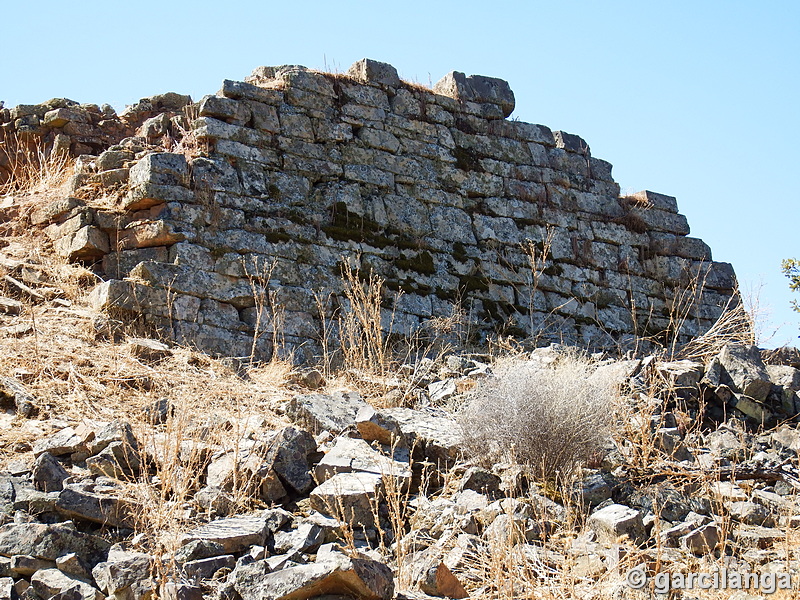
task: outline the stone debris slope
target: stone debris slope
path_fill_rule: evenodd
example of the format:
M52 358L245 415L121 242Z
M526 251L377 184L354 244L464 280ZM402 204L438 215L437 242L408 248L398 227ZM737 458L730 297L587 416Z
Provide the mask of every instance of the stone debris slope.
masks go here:
M595 359L595 376L614 375L632 412L598 457L567 488L555 489L528 478L518 464L479 466L464 454L464 433L454 411L470 397L461 393L496 377L487 363L457 354L416 367L414 406L374 407L355 390L328 391L321 377L303 377L324 387L287 394L275 407L284 417L282 424L248 416L227 423L223 437L209 436L209 426L184 426L179 397L163 399L147 404L137 420L72 421L16 450L7 446L5 466L0 473L0 581L10 599L165 597L236 599L340 597L383 599L407 597L497 597L513 586L520 595L546 585L581 590L605 597L633 597L622 581L628 568L645 563L684 572L720 563L742 570L794 570L798 563L792 547L800 521L797 417L800 375L791 354L765 353L752 346L731 342L707 360ZM16 411L14 428L51 409L18 379L3 377L1 390L9 411ZM550 345L516 360L548 370L567 349ZM128 341L154 365L176 350L152 340ZM179 515L160 531L157 515L168 510ZM175 482L182 472L192 472L180 497ZM505 566L491 562L501 553Z

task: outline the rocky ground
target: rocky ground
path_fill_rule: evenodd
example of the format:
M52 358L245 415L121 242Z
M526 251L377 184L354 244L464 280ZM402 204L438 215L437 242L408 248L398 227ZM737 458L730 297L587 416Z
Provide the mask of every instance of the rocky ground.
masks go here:
M93 275L79 266L58 264L9 236L0 257L3 279L0 301L0 457L0 598L80 600L165 598L239 600L327 597L650 598L626 584L626 573L638 566L648 573L714 571L797 574L800 514L796 416L800 410L800 354L791 350L766 352L746 343L746 336L716 331L676 356L585 357L595 376L613 379L619 392L606 442L573 479L554 482L531 477L525 466L508 462L488 464L467 452L470 429L459 416L475 392L497 377L496 357L453 352L397 367L389 379L349 373L221 360L138 336L108 316L92 313L81 303ZM569 351L558 345L516 353L516 364L544 372L555 368ZM671 598L757 596L761 590L694 591L672 591Z

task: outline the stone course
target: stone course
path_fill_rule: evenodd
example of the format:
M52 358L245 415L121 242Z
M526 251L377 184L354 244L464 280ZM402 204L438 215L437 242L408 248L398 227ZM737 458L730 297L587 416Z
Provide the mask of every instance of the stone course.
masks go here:
M516 101L507 81L452 71L430 90L400 81L393 66L364 58L343 75L320 73L298 66L260 67L244 82L224 81L221 90L193 105L175 93L147 99L126 112L117 139L70 149L99 154L78 158L74 189L88 183L122 191L115 209L91 208L91 203L70 199L36 213L61 256L95 265L105 279L92 294L96 306L134 315L174 340L222 355L269 357L278 320L286 347L304 361L318 354L322 326L315 293L329 301L323 308L330 318L344 302L342 268L357 268L361 277L373 272L386 281L385 323L402 335L420 331L433 318L451 316L455 305L464 312L477 342L498 334L526 337L532 334L596 348L625 347L636 336L676 335L684 341L707 330L736 296L734 271L728 263L712 262L709 246L692 237L674 198L648 191L622 197L607 162L592 156L588 144L578 136L510 119ZM6 109L3 118L14 127L64 128L82 118L71 105L49 111ZM183 141L193 141L192 152L152 152L157 136L175 134L182 122L188 126ZM175 112L188 105L198 117L190 124ZM530 264L548 252L539 269Z

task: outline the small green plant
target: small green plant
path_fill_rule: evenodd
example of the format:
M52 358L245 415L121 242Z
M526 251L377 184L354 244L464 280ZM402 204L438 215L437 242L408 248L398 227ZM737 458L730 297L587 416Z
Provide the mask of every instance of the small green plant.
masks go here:
M793 258L783 260L781 265L782 271L787 278L789 278L790 282L789 286L792 291L796 291L800 290L800 260ZM800 312L800 306L795 299L791 303L793 310Z

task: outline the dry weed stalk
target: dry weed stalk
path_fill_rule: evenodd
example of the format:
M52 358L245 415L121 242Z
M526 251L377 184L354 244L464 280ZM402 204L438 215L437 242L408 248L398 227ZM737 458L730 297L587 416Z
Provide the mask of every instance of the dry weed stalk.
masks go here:
M270 264L259 265L258 257L253 257L251 268L248 268L247 262L243 257L242 262L243 268L252 292L256 311L252 345L249 360L251 368L255 363L258 352L258 343L264 333L271 333L272 339L272 361L280 361L285 347L284 331L285 327L285 310L278 300L276 291L269 288L270 281L277 266L277 260L273 260Z
M3 166L4 180L0 182L0 196L13 193L23 194L53 192L65 184L72 173L73 160L68 153L53 150L47 151L41 138L36 137L33 141L24 140L17 132L10 132L3 130L0 134L0 157L5 156L6 160Z
M384 330L382 311L384 279L371 272L362 283L359 270L347 264L342 268L345 287L344 292L348 305L339 315L339 332L344 370L353 370L371 374L381 378L389 376L391 355L389 339ZM384 329L391 331L394 320L394 311Z
M718 354L727 343L740 343L751 345L756 344L756 337L754 327L754 318L746 309L743 303L738 302L738 291L728 302L722 314L707 332L693 339L676 351L676 358L687 359L703 362Z

